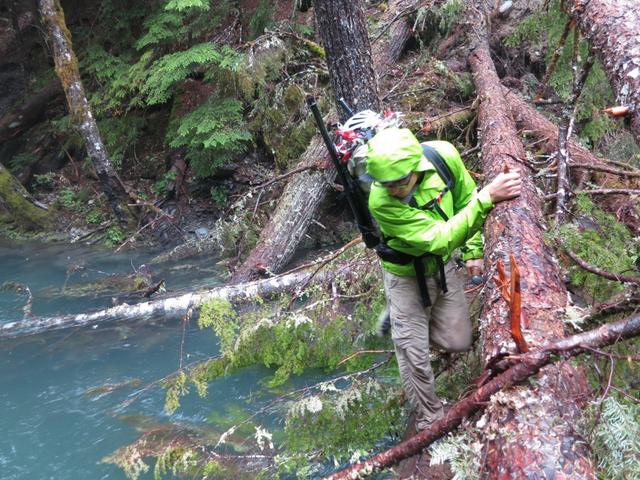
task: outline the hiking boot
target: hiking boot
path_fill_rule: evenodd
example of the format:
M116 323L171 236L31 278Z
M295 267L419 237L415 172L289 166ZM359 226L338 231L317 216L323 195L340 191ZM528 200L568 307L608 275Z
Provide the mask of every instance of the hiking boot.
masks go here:
M384 307L386 308L379 314L378 321L376 329L376 333L379 337L383 337L389 334L391 328L391 324L390 311L388 307Z

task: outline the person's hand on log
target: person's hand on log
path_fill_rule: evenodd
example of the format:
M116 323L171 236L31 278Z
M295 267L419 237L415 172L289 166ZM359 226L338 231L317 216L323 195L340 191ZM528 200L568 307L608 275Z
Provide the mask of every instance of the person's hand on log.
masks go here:
M517 171L500 172L490 183L483 188L483 190L487 190L491 198L492 203L495 204L518 197L521 192L521 185L522 183L520 173Z

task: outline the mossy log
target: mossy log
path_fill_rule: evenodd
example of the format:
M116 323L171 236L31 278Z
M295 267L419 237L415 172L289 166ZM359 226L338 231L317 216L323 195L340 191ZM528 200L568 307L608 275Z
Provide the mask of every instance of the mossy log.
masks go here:
M88 155L95 169L103 191L107 198L109 205L120 222L126 224L132 220L133 214L128 207L128 203L135 203L134 199L129 196L110 160L103 142L95 119L91 111L80 76L78 62L72 47L71 35L66 25L63 11L59 0L39 0L38 4L47 33L52 47L56 73L62 85L73 121L82 135Z
M262 230L256 246L245 261L236 270L231 281L238 282L256 278L257 273L256 265L261 264L267 267L269 271L280 272L290 260L312 221L317 214L320 205L330 191L336 175L334 168L330 166L324 170L308 170L293 176L286 186L275 210L272 214L268 224ZM408 26L401 27L405 19L394 22L389 34L382 39L375 46L372 57L376 67L393 64L398 60L403 49L410 36ZM299 164L296 168L308 166L319 162L330 165L328 154L320 136L316 135L303 155ZM355 108L355 103L352 99L357 98L353 89L361 89L363 84L361 79L350 76L345 81L351 79L350 87L346 83L338 90ZM405 3L401 0L389 1L389 12L384 16L390 21ZM338 16L344 18L344 12Z
M47 211L35 205L30 195L16 178L0 163L0 224L7 224L16 229L26 231L31 231L43 228L49 224L50 219Z
M563 338L562 310L567 306L567 293L558 263L553 253L544 243L541 201L537 194L530 169L525 165L525 150L517 135L486 41L482 39L469 58L477 91L481 99L478 120L482 149L483 169L487 178L492 178L505 169L521 171L523 179L521 198L496 205L485 223L485 265L488 272L495 272L498 259L508 265L507 256L513 255L519 268L522 312L526 321L524 333L530 348ZM547 366L538 373L535 384L520 392L513 389L504 392L500 400L494 400L487 408L487 421L481 429L484 442L485 466L483 478L493 479L514 478L538 478L542 471L548 477L580 479L596 478L584 442L576 430L581 414L581 406L576 399L588 392L585 372L568 364ZM486 289L480 321L483 357L487 365L508 353L517 352L508 327L510 306L501 296L500 286L491 279ZM523 393L528 401L521 401Z
M637 0L573 0L573 9L572 14L585 37L602 62L606 73L614 89L618 106L625 106L629 108L631 119L631 129L637 141L640 146L640 37L637 33L640 29L640 11Z

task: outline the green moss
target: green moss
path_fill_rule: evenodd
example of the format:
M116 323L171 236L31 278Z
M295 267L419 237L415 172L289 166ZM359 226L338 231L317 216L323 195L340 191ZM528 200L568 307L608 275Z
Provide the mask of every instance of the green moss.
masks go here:
M0 164L0 224L7 224L20 230L32 231L38 229L46 227L50 224L49 214L45 211L35 206L32 202L28 200L29 195L19 182Z
M638 244L626 227L613 216L602 211L585 195L578 195L576 202L574 218L572 223L562 226L560 230L561 243L575 253L586 262L599 268L612 273L628 274L635 271L634 261L640 253ZM570 265L569 269L571 284L576 288L583 289L586 294L597 300L605 300L615 293L620 291L625 287L619 282L611 281L587 271L576 265Z

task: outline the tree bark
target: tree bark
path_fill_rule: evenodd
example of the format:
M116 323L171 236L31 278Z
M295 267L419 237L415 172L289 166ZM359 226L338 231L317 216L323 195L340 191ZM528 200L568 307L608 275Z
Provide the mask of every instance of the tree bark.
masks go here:
M549 154L556 151L558 139L558 127L528 104L515 92L503 86L502 92L518 128L526 131L537 140L536 146ZM640 234L640 218L633 202L625 195L609 196L598 204L605 210L615 215L622 221L636 234ZM606 161L597 157L587 149L574 142L568 141L568 148L571 161L569 165L572 172L581 169L581 165L588 166L594 166L605 170L609 168ZM600 172L597 176L597 184L603 187L620 184L619 176ZM640 188L640 181L633 179L624 183L630 188Z
M48 212L35 205L32 198L19 181L0 163L0 223L6 223L14 225L18 230L35 230L47 225L49 218Z
M257 277L256 264L264 264L273 272L280 272L290 260L312 220L317 214L320 205L330 191L336 175L331 165L323 171L306 171L292 177L281 196L277 207L266 226L262 230L256 246L245 261L235 271L231 281L236 282L246 281ZM331 78L336 94L343 97L354 109L379 108L375 78L371 81L371 62L368 50L368 40L362 40L360 57L357 61L351 58L352 53L341 53L340 49L352 50L355 39L349 37L362 30L364 24L356 27L354 18L347 21L344 9L348 8L351 14L360 16L362 12L358 2L343 2L322 0L314 3L315 14L322 23L323 46L327 52ZM397 61L404 45L409 38L408 29L394 27L392 31L401 37L389 36L379 42L373 61L377 65L382 61L393 62ZM320 136L316 135L303 155L298 167L304 167L320 162L330 164L328 153ZM363 65L365 76L346 72L342 78L341 62L349 62L352 66ZM402 0L391 1L389 11L397 11L400 5L405 5ZM338 25L329 29L323 22L335 21ZM340 35L346 36L348 40L339 40Z
M355 464L326 478L331 480L360 478L396 464L405 458L418 454L432 443L460 425L463 419L482 409L496 393L518 384L540 371L543 366L553 361L554 354L572 357L592 349L614 344L620 341L640 335L640 316L636 316L553 342L538 350L527 353L518 358L510 368L453 405L445 417L432 424L431 427L403 442L361 463ZM547 479L586 478L563 475L555 475L546 468L535 472L530 476L512 476L505 471L494 473L499 479ZM480 478L494 478L480 475ZM576 452L567 451L571 456ZM504 462L511 461L507 457Z
M567 303L567 292L561 278L561 272L552 252L544 243L541 205L529 169L524 163L525 155L524 149L516 134L486 42L481 41L469 58L478 94L481 99L478 118L482 147L483 169L488 179L507 168L520 171L523 179L521 198L496 205L485 223L485 264L491 273L500 258L507 265L506 255L514 255L520 271L523 317L527 320L525 334L527 342L532 348L563 336L562 312ZM583 441L574 429L581 412L575 397L587 389L585 374L567 364L560 368L553 366L542 370L537 378L537 385L523 390L510 390L498 401L494 401L487 410L488 421L482 430L486 455L486 479L542 478L546 475L567 478L594 478L593 468L581 446ZM480 325L484 360L488 363L515 349L508 327L509 305L501 298L499 285L490 280L483 303Z
M331 269L326 268L319 271L309 268L266 279L234 285L216 287L202 292L186 294L144 302L132 305L124 304L96 312L71 315L63 315L51 317L31 318L24 320L0 323L0 339L32 335L60 329L93 325L101 325L106 323L125 320L129 321L162 317L177 318L184 315L191 308L197 308L204 302L211 299L224 299L234 303L270 297L285 292L291 292L301 285L325 284L328 280L338 277L347 277L353 273L354 268L353 264L344 264Z
M121 223L128 223L132 215L127 205L134 202L125 189L108 156L95 120L91 111L81 79L76 56L72 48L71 35L65 24L64 13L58 0L39 0L40 13L52 47L56 72L64 90L71 116L80 132L85 144L86 149L98 176L102 189L113 212Z
M640 11L637 0L574 0L572 14L592 48L598 55L604 66L605 71L615 91L618 105L630 107L631 112L631 129L639 145L640 143L640 37L637 32L640 27Z
M314 13L322 44L325 50L328 67L333 93L336 99L344 98L349 106L356 112L366 109L380 111L380 103L371 53L371 49L366 27L366 21L361 0L346 2L339 0L314 0ZM338 107L338 116L342 122L350 116Z

